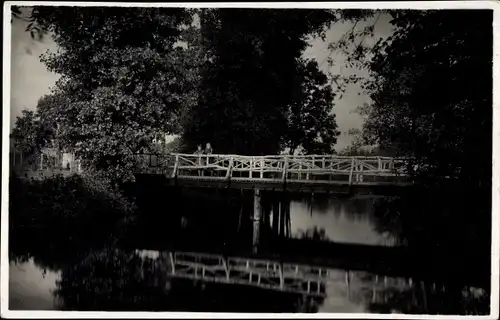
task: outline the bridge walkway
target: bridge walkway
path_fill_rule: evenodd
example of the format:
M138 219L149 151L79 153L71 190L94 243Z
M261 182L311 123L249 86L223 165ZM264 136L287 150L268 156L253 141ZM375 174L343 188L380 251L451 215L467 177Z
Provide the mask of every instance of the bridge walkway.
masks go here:
M290 156L286 155L262 156L220 155L222 154L206 155L178 154L159 155L144 154L135 156L138 174L162 175L180 185L210 186L217 187L230 186L246 189L258 188L263 190L300 189L314 191L328 190L332 188L367 187L392 187L409 186L413 184L405 173L407 163L405 159L385 157L355 157L318 155Z

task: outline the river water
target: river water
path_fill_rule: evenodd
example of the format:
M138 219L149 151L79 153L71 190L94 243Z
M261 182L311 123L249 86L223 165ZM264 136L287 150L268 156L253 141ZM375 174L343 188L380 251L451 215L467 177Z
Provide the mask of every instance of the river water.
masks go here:
M392 234L377 231L373 214L373 202L378 198L374 197L362 197L345 199L332 197L327 199L327 203L321 203L321 205L314 201L292 201L290 206L291 236L295 238L299 237L309 230L318 229L323 230L326 239L334 242L373 245L395 246L395 238Z
M78 262L58 267L52 266L51 261L37 261L37 255L21 261L11 260L9 267L9 309L14 310L112 310L240 312L352 312L358 313L371 312L398 313L455 313L446 306L460 304L460 297L473 297L477 300L485 299L485 291L478 288L467 288L453 295L445 294L450 290L434 282L419 282L407 277L387 277L374 272L352 271L346 277L343 269L331 270L331 274L338 273L338 282L325 284L325 297L317 298L302 294L287 293L248 286L209 283L201 281L172 278L164 272L154 268L164 249L143 244L135 248L124 249L110 248L93 252ZM373 205L377 198L365 196L356 198L336 197L297 199L290 202L290 238L301 239L312 231L320 235L321 241L342 244L391 247L397 246L395 235L380 231L373 210ZM196 218L183 216L177 229L197 225ZM208 220L200 219L199 225L203 226Z

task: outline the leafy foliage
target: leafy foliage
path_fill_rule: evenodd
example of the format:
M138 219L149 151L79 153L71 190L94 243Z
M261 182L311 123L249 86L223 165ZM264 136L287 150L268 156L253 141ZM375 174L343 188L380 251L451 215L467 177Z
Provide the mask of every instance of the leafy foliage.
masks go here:
M333 148L336 142L338 134L335 116L332 111L334 95L330 86L326 75L319 71L317 63L313 61L303 61L299 68L299 75L297 79L301 84L301 90L294 91L297 99L289 105L287 121L287 127L282 138L282 146L289 149L291 155L299 146L307 154L321 154L325 153L330 154L334 152Z
M37 20L35 16L38 9L38 7L11 6L11 23L15 19L25 21L30 23L27 26L26 31L30 33L31 38L35 40L43 40L43 37L47 34L46 30L39 25Z
M450 246L463 248L469 254L477 254L478 248L489 248L491 222L492 124L492 12L474 10L468 11L441 10L437 11L400 11L392 13L396 32L391 38L378 44L373 58L369 65L373 78L366 86L372 101L363 109L368 118L364 124L364 135L367 140L389 148L397 154L413 157L415 164L408 173L415 176L416 182L432 189L428 192L418 193L429 201L422 202L417 194L398 204L391 204L392 212L404 212L411 222L403 223L411 234L406 235L413 245L432 244L441 251ZM489 250L485 249L484 255L489 257ZM473 223L469 217L474 212Z
M492 84L492 40L491 11L463 11L441 10L437 11L403 11L393 12L394 36L376 45L374 57L369 65L373 78L365 85L372 101L363 110L368 117L364 125L364 134L368 141L391 148L399 154L413 157L420 166L418 175L437 178L447 176L458 178L464 183L478 185L480 181L486 182L491 176Z
M44 106L39 105L40 113L58 125L56 137L61 148L73 152L90 166L99 169L107 169L111 177L128 178L133 164L130 155L150 148L154 137L158 134L173 133L178 129L176 119L184 106L190 103L190 68L185 65L186 50L177 44L182 32L182 26L191 24L191 16L185 9L169 8L114 8L110 10L105 7L47 7L39 6L31 13L41 27L51 33L59 48L58 52L43 55L42 60L51 71L62 75Z
M126 199L105 179L98 172L89 172L82 175L75 175L64 178L59 176L38 181L26 182L11 176L9 188L9 200L10 252L14 255L35 255L43 261L59 261L74 256L95 246L99 247L106 243L112 243L121 236L125 226L132 221L134 206L130 201ZM57 251L57 257L51 257Z
M325 75L318 70L317 64L301 59L301 53L307 46L306 35L324 33L324 27L335 18L330 12L321 10L275 10L211 9L200 12L200 49L203 54L199 57L200 69L199 101L195 108L191 110L186 118L183 136L190 149L204 142L210 142L216 151L221 153L258 154L277 154L286 146L295 149L299 144L312 152L322 148L329 152L331 148L330 143L335 143L336 125L333 116L328 113L332 106L333 94L326 84ZM309 112L300 122L297 117L303 111ZM323 139L322 143L314 142L319 133Z
M105 169L111 177L129 179L134 165L131 155L140 152L155 152L151 141L159 134L182 134L183 152L198 144L210 141L217 152L252 154L275 154L287 147L294 151L298 146L310 153L330 153L338 135L334 115L330 113L334 96L325 76L314 62L304 60L299 57L307 45L306 38L310 34L323 35L326 27L336 16L328 10L238 10L208 9L195 11L200 20L200 29L193 24L193 11L174 8L115 8L111 11L104 7L48 7L38 6L32 9L30 16L40 29L51 34L59 48L58 52L44 54L41 59L51 71L62 75L52 93L39 106L39 115L57 127L54 134L60 148L76 153L86 164L99 170Z
M11 137L14 141L14 147L16 151L26 155L31 155L39 153L43 147L49 144L52 133L50 126L46 121L40 119L37 113L31 110L22 110L22 116L17 117L15 125L11 133Z
M360 144L377 145L396 156L408 156L414 160L408 170L419 187L403 197L385 199L377 205L376 212L381 229L396 233L403 244L426 253L434 252L448 256L449 260L472 270L477 267L487 270L489 266L491 234L492 102L492 12L477 10L429 10L425 11L399 10L386 12L392 16L391 23L396 31L388 39L378 41L374 48L364 47L355 60L360 65L366 67L372 77L362 84L370 97L370 101L359 109L366 118ZM360 42L351 40L350 50ZM457 248L464 254L460 256L453 255ZM362 19L377 16L373 11Z

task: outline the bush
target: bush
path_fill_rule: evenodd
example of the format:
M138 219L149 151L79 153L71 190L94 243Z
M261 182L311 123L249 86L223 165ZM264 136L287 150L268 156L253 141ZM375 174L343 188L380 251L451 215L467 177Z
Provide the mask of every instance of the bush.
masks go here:
M11 177L9 199L10 250L13 255L34 255L35 251L53 261L52 254L60 259L66 256L72 256L93 247L116 241L124 233L125 227L133 221L134 205L124 198L116 188L112 187L109 181L103 179L98 175L87 174L83 175L74 175L66 177L58 176L27 182L15 177Z

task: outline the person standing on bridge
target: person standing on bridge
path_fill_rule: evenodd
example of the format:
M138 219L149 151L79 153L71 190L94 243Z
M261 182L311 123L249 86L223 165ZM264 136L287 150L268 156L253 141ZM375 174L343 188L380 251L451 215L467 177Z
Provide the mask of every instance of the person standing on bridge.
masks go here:
M197 149L194 153L195 154L199 154L199 155L203 154L204 151L203 150L201 145L199 145L198 144Z
M206 143L205 152L205 154L209 155L213 153L213 150L210 143Z
M194 153L194 154L199 156L198 159L198 166L202 166L203 165L203 161L202 156L204 152L204 149L203 151L202 147L200 143L197 147L197 149ZM198 175L201 176L202 176L202 171L200 170L198 170Z
M206 164L209 165L211 161L210 160L210 156L213 152L213 150L210 143L208 143L210 142L206 143L206 148L205 146L204 154L206 154L207 155Z

